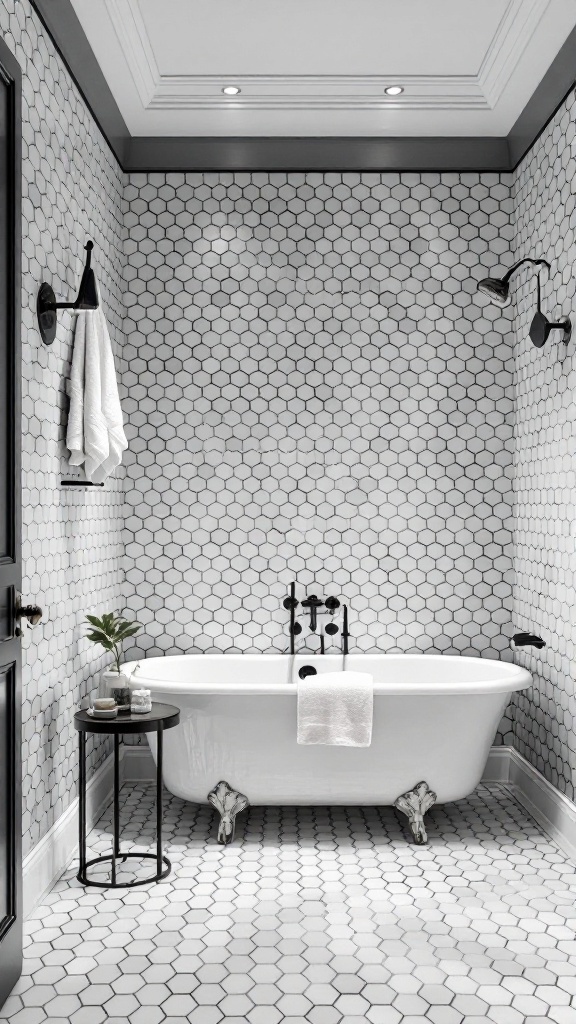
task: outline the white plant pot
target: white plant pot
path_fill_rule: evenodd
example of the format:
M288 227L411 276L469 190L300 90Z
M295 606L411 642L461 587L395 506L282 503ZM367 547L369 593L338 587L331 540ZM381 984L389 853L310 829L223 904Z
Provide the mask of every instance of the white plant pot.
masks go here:
M116 670L105 670L102 674L101 678L100 693L100 697L114 697L113 690L120 688L129 688L129 677L123 672L118 673Z

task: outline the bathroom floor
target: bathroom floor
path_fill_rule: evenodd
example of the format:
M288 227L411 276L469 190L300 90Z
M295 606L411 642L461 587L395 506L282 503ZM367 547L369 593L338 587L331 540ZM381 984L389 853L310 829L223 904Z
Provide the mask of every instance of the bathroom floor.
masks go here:
M562 1024L576 1024L576 870L501 785L486 785L465 801L434 809L428 818L429 846L417 847L408 842L403 824L392 809L356 808L255 809L239 817L235 844L225 849L216 845L214 811L166 796L166 845L175 870L162 884L121 891L85 889L68 872L28 922L24 975L0 1017L14 1024L40 1024L44 1021L78 1024L241 1024L415 1024L426 1020L438 1024L536 1024L544 1019ZM153 790L142 784L124 787L125 838L147 850L154 836ZM110 818L105 815L89 838L95 853L109 848Z

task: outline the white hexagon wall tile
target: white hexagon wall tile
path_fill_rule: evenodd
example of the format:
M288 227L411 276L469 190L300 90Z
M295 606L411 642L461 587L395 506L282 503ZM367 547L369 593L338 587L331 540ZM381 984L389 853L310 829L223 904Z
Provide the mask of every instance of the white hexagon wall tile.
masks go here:
M519 656L534 675L534 688L515 697L514 744L547 779L574 800L576 780L576 690L574 671L576 636L575 594L576 566L575 528L576 506L575 448L576 424L576 383L575 338L566 347L555 332L544 349L536 351L527 335L535 307L535 274L523 270L515 288L516 419L515 494L515 566L514 615L517 626L539 632L548 644L541 652L527 651ZM546 257L552 265L551 275L542 274L542 305L547 316L555 322L568 315L576 323L576 279L574 273L576 258L576 201L574 193L576 162L574 155L576 104L572 94L522 163L514 179L515 259L529 256Z
M124 176L28 1L0 5L0 31L23 69L22 113L23 117L22 404L23 596L44 608L44 621L33 629L23 629L23 847L24 855L44 836L77 793L77 743L70 718L79 700L97 687L104 657L82 637L85 612L121 606L122 480L118 478L101 493L61 489L61 476L71 476L65 456L66 381L69 375L74 320L66 310L60 315L56 340L50 349L42 345L36 321L36 295L42 279L51 283L59 296L68 296L77 289L87 237L95 241L94 264L101 284L111 335L119 358L123 309L122 298L123 192ZM107 743L90 741L89 771L96 769L107 754Z
M280 605L290 582L335 593L350 604L352 643L357 650L424 651L509 657L511 598L512 339L510 319L475 293L475 280L510 263L512 226L509 176L467 174L254 174L131 174L127 190L125 399L130 445L127 461L125 541L126 605L145 626L132 653L286 650L286 612Z

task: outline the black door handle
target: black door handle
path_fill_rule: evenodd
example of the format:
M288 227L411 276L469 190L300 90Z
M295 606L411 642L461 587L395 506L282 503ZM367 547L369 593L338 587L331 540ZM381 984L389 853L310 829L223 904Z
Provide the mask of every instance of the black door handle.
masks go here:
M22 606L18 604L15 611L15 617L19 620L23 618L26 618L31 626L38 624L41 621L43 612L39 605L26 605Z

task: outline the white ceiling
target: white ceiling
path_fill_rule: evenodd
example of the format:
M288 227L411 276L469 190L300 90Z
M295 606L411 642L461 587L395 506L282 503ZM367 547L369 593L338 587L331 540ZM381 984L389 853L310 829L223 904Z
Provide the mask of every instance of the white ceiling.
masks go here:
M131 134L147 136L506 136L576 23L576 0L71 0ZM402 84L405 94L392 100L383 91L390 84ZM242 92L234 98L222 95L223 86L238 85Z

